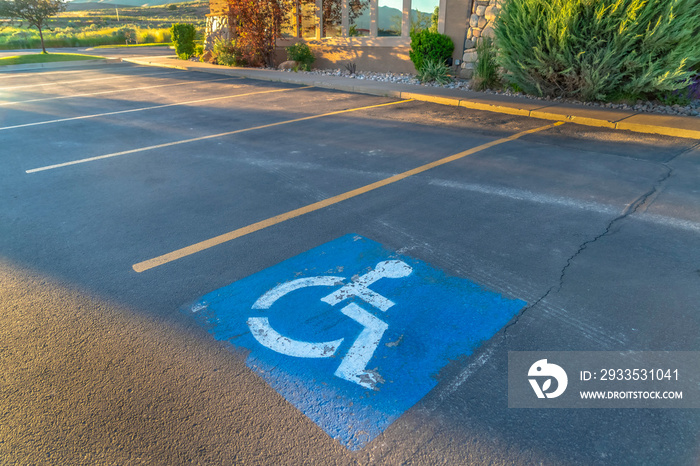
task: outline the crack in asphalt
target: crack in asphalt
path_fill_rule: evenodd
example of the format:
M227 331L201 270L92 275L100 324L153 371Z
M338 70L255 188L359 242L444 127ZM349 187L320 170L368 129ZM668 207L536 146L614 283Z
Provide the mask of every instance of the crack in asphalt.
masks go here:
M616 224L624 220L638 211L642 207L648 208L655 199L655 194L659 193L662 186L673 174L674 170L670 165L675 159L700 147L700 142L680 152L661 164L667 171L659 177L651 188L646 192L638 197L624 209L622 213L610 221L603 232L591 239L584 242L579 246L578 250L567 259L566 264L562 267L559 279L558 284L552 286L540 297L532 303L523 308L514 318L514 319L503 328L503 339L507 339L508 330L517 324L522 316L548 297L554 291L559 292L562 288L565 280L567 271L575 259L592 244L604 237L612 233ZM644 205L649 201L649 205Z

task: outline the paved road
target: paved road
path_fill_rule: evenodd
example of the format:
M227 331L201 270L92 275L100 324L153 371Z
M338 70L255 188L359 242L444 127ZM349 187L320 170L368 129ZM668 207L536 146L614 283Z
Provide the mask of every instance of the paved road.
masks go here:
M99 48L89 47L75 47L47 48L47 53L74 53L100 56L108 58L122 58L144 56L152 56L173 55L173 50L166 46L156 46L144 47L136 46L134 47ZM38 49L28 49L6 50L0 51L0 57L6 57L11 56L42 53L40 48Z
M423 103L173 70L116 64L103 66L0 74L0 375L0 456L6 464L304 464L696 464L700 458L700 411L696 409L508 409L508 351L613 351L636 350L700 351L700 191L700 148L697 141L609 131ZM352 232L506 297L527 303L513 319L467 357L455 359L438 373L436 388L362 449L349 451L297 410L246 365L246 352L216 340L182 309L200 297ZM201 242L237 231L231 241ZM275 218L265 229L254 225ZM177 257L167 255L192 246Z

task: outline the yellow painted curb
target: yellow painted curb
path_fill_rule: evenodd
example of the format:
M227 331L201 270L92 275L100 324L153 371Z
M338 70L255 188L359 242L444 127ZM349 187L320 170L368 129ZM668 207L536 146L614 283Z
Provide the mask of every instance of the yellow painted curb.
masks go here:
M634 114L617 120L598 118L582 115L594 111L606 112L604 108L597 110L585 108L577 115L575 109L569 109L565 112L547 111L552 103L535 101L531 104L525 103L506 103L493 101L433 95L416 92L395 91L387 89L380 89L358 85L350 87L345 85L336 85L331 82L313 82L315 87L405 99L412 99L420 101L504 114L537 118L552 121L563 121L588 126L650 134L656 134L700 140L700 117L675 117L653 114ZM138 64L185 70L208 72L223 74L211 69L173 65L136 59L122 59L122 61ZM235 73L236 76L266 81L272 81L270 77L256 76L245 73ZM293 84L305 84L297 80L281 77L273 81ZM646 120L676 120L675 124L666 125L643 121Z
M519 116L530 116L531 111L529 110L520 108L481 102L469 100L460 100L460 107L468 108L470 109L501 113Z
M428 95L419 93L409 92L400 92L400 98L407 99L411 99L440 104L445 105L456 106L460 106L460 99L451 97L441 96Z
M616 124L616 129L621 130L626 130L643 133L655 134L700 140L700 130L696 130L686 129L656 125L652 125L629 123L620 122ZM700 122L698 124L700 127Z
M676 137L681 137L695 139L700 139L700 118L694 117L664 115L646 114L637 114L617 122L616 129L664 135Z
M559 113L543 111L538 111L529 112L531 117L544 119L548 120L569 122L588 126L609 128L614 130L617 124L613 121L590 117L586 117Z

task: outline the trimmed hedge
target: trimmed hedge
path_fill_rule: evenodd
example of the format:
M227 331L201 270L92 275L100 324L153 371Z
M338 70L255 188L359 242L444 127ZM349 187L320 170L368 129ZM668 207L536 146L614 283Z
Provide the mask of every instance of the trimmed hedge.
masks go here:
M300 68L304 71L311 71L311 66L315 60L315 56L308 45L302 42L286 47L287 59L298 62Z
M700 21L700 0L509 0L504 5L496 21L496 37L499 50L498 63L504 68L506 80L530 94L579 98L583 100L606 100L644 95L657 95L688 87L693 73L689 68L700 61L700 43L697 32Z
M195 45L196 29L194 25L190 24L176 23L171 26L170 31L177 56L181 59L188 59L195 54Z
M411 33L411 49L409 56L417 71L421 71L427 59L436 62L444 63L451 57L454 50L454 44L450 37L442 34L425 29L420 31Z

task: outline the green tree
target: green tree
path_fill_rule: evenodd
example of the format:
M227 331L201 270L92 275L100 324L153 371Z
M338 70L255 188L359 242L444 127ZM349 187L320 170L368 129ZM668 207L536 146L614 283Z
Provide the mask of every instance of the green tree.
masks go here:
M410 31L413 33L418 32L425 29L430 29L431 21L431 15L417 10L412 10L415 12L412 14ZM434 31L437 32L437 29Z
M431 22L430 31L433 32L437 33L438 31L439 19L439 6L436 6L431 16Z
M44 45L43 28L50 29L46 24L49 17L66 10L66 3L62 0L0 0L0 17L15 19L20 19L26 21L29 25L38 29L40 35L42 48L42 53L47 53Z
M185 60L190 58L195 52L195 47L196 29L194 25L190 24L176 23L171 26L170 31L175 50L179 58Z

